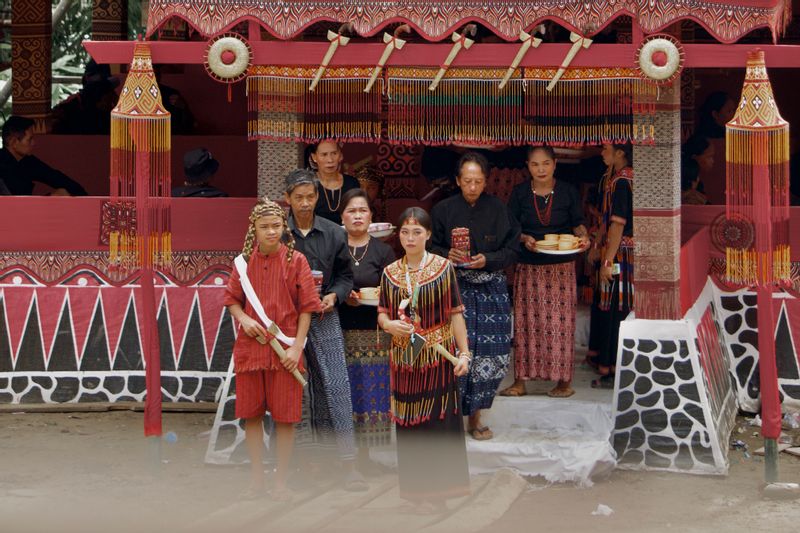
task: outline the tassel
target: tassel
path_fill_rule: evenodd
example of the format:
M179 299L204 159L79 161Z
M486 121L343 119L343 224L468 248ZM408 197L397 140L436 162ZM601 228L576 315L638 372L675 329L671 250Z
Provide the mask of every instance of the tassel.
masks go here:
M726 214L730 222L738 226L744 238L730 244L726 249L726 277L729 282L742 286L775 284L786 285L791 283L789 231L789 127L775 106L759 104L774 100L764 64L763 52L754 52L748 57L747 70L741 101L734 117L726 127Z

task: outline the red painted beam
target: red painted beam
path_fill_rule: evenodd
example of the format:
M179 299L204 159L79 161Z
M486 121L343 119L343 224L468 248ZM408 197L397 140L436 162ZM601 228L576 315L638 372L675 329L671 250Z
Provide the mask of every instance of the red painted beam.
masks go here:
M800 45L684 44L687 68L744 68L748 51L758 47L765 51L767 66L771 68L800 68ZM255 64L310 66L318 66L329 44L322 42L268 41L250 42L253 51ZM635 47L629 44L596 44L577 54L571 65L575 67L634 67ZM475 44L471 49L462 51L452 65L458 67L508 67L517 51L520 44L508 43ZM451 48L451 44L427 43L409 43L404 48L393 53L388 62L388 66L416 66L439 67ZM206 42L185 42L155 41L150 43L153 61L157 63L186 64L201 64L204 59ZM385 46L379 43L353 43L339 48L330 66L375 66ZM134 41L84 41L83 45L98 63L129 64L132 58ZM550 43L529 51L522 63L522 67L558 67L572 46L565 43Z

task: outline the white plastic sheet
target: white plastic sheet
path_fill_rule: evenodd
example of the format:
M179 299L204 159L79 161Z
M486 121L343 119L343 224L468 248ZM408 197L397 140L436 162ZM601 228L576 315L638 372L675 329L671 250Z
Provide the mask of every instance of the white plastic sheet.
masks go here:
M584 486L591 486L591 477L606 473L615 467L616 457L609 440L612 428L611 408L609 404L533 396L519 398L497 397L491 410L485 411L482 422L493 430L494 438L487 441L477 441L468 437L467 442L471 474L489 473L507 467L527 476L541 476L550 482L575 482Z

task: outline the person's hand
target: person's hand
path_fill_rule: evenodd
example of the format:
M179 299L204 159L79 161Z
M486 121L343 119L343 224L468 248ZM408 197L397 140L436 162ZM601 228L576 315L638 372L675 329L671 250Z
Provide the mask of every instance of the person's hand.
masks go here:
M356 300L359 296L359 295L355 290L351 290L351 291L346 300L346 304L352 306L358 306L362 305Z
M468 253L460 249L455 248L451 248L448 254L448 258L454 265L459 265L468 261L469 259Z
M322 307L322 314L331 310L335 307L337 297L335 293L330 293L326 295L321 299Z
M578 244L579 242L579 247L582 251L586 251L591 245L591 241L589 237L585 235L586 236L583 236L579 237Z
M302 348L296 344L289 347L285 350L286 356L281 362L286 370L290 372L296 370L299 366L300 357L302 356Z
M459 357L458 364L454 368L454 373L456 377L460 377L466 375L469 370L469 360L465 357Z
M607 266L601 266L599 273L599 276L602 281L611 282L613 281L612 265Z
M254 319L250 317L245 315L240 319L240 325L245 334L252 338L261 337L267 338L268 335L266 330L263 325L258 322Z
M385 322L383 330L394 337L407 338L415 331L413 325L401 320L392 320Z
M483 269L486 265L486 257L482 254L478 254L472 257L470 262L466 266L466 268L471 269Z
M528 250L532 252L536 250L536 239L529 235L521 235L521 241L524 247Z

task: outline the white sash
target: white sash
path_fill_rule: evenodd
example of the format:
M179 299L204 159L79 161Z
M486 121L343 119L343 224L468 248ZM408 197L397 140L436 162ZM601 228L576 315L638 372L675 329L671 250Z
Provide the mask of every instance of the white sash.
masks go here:
M235 258L234 263L238 273L243 290L248 301L251 305L257 316L266 327L268 332L273 335L284 344L291 347L295 343L295 338L287 337L274 322L269 319L265 312L263 307L254 290L247 275L247 262L241 254Z

